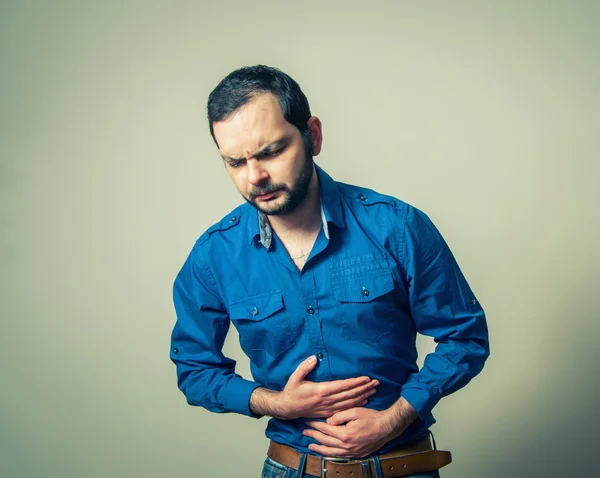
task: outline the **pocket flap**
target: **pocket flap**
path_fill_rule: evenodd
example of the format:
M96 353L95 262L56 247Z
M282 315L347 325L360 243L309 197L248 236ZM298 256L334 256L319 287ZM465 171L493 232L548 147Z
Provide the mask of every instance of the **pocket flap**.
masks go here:
M235 319L242 319L260 321L274 314L284 308L283 299L281 291L277 291L269 293L248 297L237 301L229 306L229 310L230 318Z
M362 277L354 277L336 278L333 282L333 288L336 299L341 302L369 302L385 294L394 290L394 283L390 271L381 271L380 273L366 275Z

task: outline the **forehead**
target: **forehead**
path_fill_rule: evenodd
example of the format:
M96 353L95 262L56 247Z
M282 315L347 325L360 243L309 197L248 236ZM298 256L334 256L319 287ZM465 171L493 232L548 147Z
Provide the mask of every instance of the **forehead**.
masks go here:
M234 113L224 121L214 122L213 127L216 140L221 154L235 156L247 154L259 149L264 145L278 140L295 128L285 120L281 107L275 97L271 94L263 94L253 99Z

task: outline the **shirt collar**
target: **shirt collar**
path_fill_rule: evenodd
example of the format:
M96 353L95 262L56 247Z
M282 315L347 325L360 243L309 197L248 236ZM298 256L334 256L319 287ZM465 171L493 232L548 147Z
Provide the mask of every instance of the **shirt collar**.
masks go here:
M325 171L315 164L315 168L319 179L320 192L321 196L321 214L325 236L329 239L329 223L332 223L338 227L345 227L345 223L342 209L341 196L336 183ZM260 242L265 248L269 249L272 242L272 231L266 215L257 210L257 220L250 219L248 223L250 244L254 241L256 237L259 237Z

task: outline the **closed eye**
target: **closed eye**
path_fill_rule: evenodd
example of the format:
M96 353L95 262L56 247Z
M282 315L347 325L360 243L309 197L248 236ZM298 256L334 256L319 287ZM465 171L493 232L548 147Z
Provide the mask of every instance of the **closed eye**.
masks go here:
M275 158L282 154L285 150L289 143L288 139L284 138L266 146L260 151L256 152L253 157L257 160L263 160ZM222 157L228 167L234 169L241 166L247 162L247 158L241 157L233 157L222 154Z
M245 160L226 160L227 164L232 168L237 168L245 162Z
M278 156L282 153L283 149L283 148L278 150L270 152L266 151L258 154L255 157L259 159L274 158Z

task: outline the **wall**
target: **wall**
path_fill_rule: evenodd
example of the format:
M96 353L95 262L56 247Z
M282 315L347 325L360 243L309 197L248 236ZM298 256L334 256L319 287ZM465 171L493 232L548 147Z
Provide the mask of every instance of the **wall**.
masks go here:
M444 477L567 476L591 472L599 426L594 409L600 397L597 370L599 239L600 64L598 57L600 10L596 1L424 2L134 2L100 2L3 1L0 7L0 221L0 280L0 476L11 478L213 477L258 476L267 444L263 432L266 422L233 415L216 415L188 406L176 387L174 367L168 359L169 337L174 320L170 285L196 237L240 202L210 138L205 118L206 96L222 77L239 66L262 63L278 66L298 80L324 125L325 145L318 163L337 179L367 186L400 198L426 211L444 234L488 315L493 352L483 373L466 388L438 404L434 429L439 445L452 449L455 460ZM225 346L246 376L249 368L233 335ZM423 354L432 343L422 340Z

